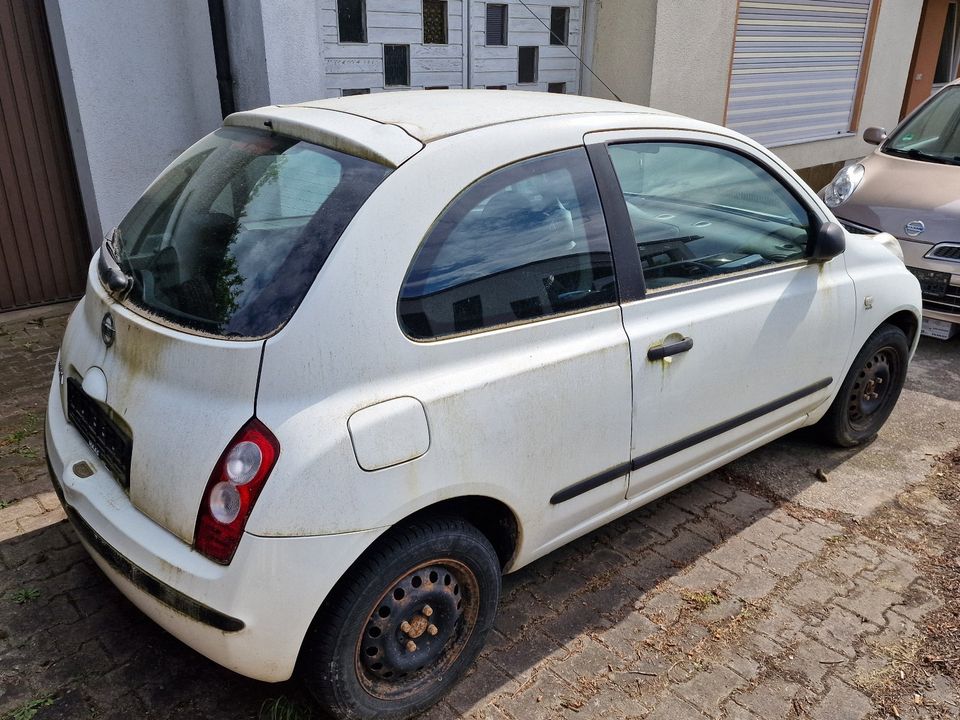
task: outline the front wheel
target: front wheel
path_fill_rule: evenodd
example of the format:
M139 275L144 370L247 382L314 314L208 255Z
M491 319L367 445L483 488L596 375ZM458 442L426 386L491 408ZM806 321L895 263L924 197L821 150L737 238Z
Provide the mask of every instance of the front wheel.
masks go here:
M305 642L300 672L312 694L334 717L355 720L399 720L417 715L438 701L474 661L494 620L501 587L501 571L498 556L486 537L470 524L456 517L422 521L390 531L352 568L332 598L320 612Z
M830 409L818 425L826 440L842 447L853 447L872 439L878 432L893 410L905 382L909 355L909 345L905 334L900 328L885 324L872 334L854 361Z

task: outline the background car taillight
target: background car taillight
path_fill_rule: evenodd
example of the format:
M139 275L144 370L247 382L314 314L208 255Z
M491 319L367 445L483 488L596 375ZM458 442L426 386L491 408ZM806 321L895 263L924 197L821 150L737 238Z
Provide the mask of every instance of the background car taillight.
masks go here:
M194 541L195 549L208 558L222 564L229 564L241 539L246 522L259 495L279 456L280 448L278 441L265 425L254 418L245 424L228 445L215 466L203 495L198 515Z

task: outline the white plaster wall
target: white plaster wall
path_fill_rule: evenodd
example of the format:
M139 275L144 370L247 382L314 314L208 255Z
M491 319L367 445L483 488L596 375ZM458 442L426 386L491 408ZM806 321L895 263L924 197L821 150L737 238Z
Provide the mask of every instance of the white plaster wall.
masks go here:
M592 39L592 53L584 59L601 80L625 102L649 106L656 36L657 10L658 0L593 0L592 11L595 15L595 29ZM585 94L608 99L614 99L612 94L588 72L583 73ZM584 37L584 46L588 47L591 39Z
M268 80L263 23L260 0L230 0L224 3L231 71L233 82L235 107L239 111L251 109L270 104L270 93Z
M263 31L270 104L296 103L325 97L325 87L323 49L321 35L321 14L320 3L315 0L271 0L267 2L260 1L263 26Z
M90 179L81 186L93 243L98 245L102 233L116 225L157 174L185 148L220 125L221 118L207 3L191 0L46 0L56 60L64 97L72 137L82 136L82 143L73 143L80 174Z
M658 4L656 18L656 42L653 61L650 95L650 106L718 124L723 122L729 73L735 32L737 4L735 0L661 0Z

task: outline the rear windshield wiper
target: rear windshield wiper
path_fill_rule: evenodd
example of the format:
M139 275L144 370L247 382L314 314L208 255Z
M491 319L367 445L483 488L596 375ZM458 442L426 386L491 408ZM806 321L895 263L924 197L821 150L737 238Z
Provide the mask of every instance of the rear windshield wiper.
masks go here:
M122 269L118 261L118 257L122 241L119 228L115 228L103 239L98 265L98 273L101 280L110 295L119 300L123 299L130 290L133 284L133 277Z
M907 150L889 147L885 149L888 153L913 159L943 164L956 165L960 164L960 159L956 157L951 158L930 154L915 148Z

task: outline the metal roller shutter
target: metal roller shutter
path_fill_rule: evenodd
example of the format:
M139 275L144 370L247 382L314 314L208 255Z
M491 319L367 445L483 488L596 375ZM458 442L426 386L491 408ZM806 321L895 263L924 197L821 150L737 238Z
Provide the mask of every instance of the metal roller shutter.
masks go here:
M726 117L726 125L768 146L773 146L833 137L850 132L858 79L870 15L871 0L821 0L766 2L755 0L741 0L739 10Z

